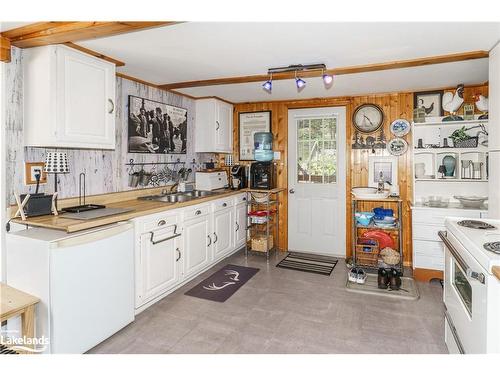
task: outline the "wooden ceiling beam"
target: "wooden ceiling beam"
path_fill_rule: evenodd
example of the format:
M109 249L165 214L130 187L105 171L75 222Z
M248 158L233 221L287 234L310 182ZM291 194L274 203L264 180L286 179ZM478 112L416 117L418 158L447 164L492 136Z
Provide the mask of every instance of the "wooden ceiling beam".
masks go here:
M302 78L320 77L324 72L335 76L337 75L352 74L386 70L415 67L454 62L486 58L490 55L488 51L472 51L461 53L451 54L420 58L405 60L393 61L381 63L360 65L328 69L324 70L303 71L296 74ZM161 89L179 89L184 88L232 84L256 82L262 82L269 79L269 74L259 75L232 77L182 82L158 85ZM277 73L272 75L272 80L280 80L293 79L295 76L295 72L287 72L283 73Z
M116 65L115 66L119 67L121 66L125 66L125 63L121 61L105 55L95 51L76 44L71 42L65 42L64 45L96 57L112 63Z
M27 48L53 44L57 44L105 37L151 28L171 25L179 23L171 21L151 22L120 21L118 22L42 22L3 32L1 36L10 39L12 45L21 48Z
M4 37L0 35L0 62L4 62L6 63L10 62L11 58L11 44L9 39Z

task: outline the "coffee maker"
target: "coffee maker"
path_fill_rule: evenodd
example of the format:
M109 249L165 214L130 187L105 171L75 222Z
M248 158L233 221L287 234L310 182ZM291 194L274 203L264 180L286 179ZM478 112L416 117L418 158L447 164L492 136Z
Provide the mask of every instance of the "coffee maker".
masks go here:
M232 190L237 190L248 187L247 186L247 178L246 167L243 165L235 165L230 168L231 177L231 182L230 186Z
M275 172L274 163L271 161L267 162L255 162L251 164L250 170L250 174L251 188L254 189L272 190L275 186Z

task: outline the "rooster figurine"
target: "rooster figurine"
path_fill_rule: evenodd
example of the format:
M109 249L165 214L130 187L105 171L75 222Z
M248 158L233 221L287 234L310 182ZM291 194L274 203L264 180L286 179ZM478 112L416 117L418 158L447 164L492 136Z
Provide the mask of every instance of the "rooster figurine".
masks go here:
M488 98L480 94L476 94L472 97L474 98L476 107L480 111L484 113L478 118L482 120L484 119L488 119L488 108L489 102Z
M442 121L460 121L464 119L456 114L456 113L464 101L463 97L464 89L464 84L459 84L456 89L455 93L447 92L443 95L442 102L442 106L444 110L450 113L450 115L442 119Z

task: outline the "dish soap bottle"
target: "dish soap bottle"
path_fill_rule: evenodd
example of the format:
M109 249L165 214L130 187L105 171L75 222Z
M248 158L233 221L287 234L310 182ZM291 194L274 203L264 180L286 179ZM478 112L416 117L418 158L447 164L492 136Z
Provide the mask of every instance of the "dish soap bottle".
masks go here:
M377 192L383 192L383 191L385 187L385 183L384 176L382 171L380 171L379 174L378 183Z

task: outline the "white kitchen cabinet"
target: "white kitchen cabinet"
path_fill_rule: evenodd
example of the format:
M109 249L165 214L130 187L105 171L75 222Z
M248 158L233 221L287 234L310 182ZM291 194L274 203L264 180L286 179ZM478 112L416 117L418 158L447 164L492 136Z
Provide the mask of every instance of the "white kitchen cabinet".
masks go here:
M24 136L25 146L69 148L114 149L115 145L115 65L106 61L62 45L52 45L24 50Z
M200 99L196 101L195 143L195 152L213 152L232 153L233 123L233 105L214 98L209 99Z
M213 242L214 260L218 260L222 258L226 255L233 250L233 230L234 226L233 215L233 207L228 207L213 214Z
M212 260L211 247L213 242L210 215L201 215L185 221L183 226L184 244L184 278L188 278L198 273L208 266L209 266Z
M240 203L235 206L235 235L234 237L235 249L239 249L245 245L246 239L247 215L247 207L246 203Z

